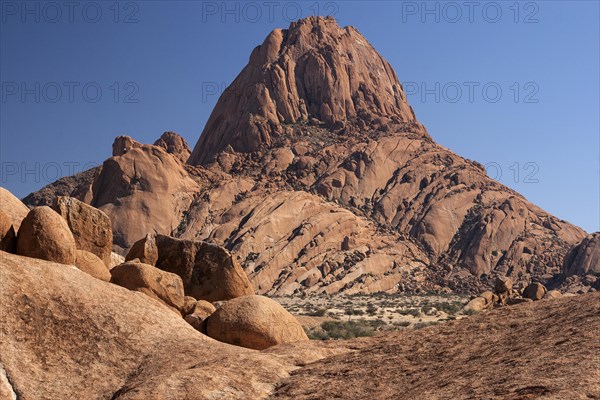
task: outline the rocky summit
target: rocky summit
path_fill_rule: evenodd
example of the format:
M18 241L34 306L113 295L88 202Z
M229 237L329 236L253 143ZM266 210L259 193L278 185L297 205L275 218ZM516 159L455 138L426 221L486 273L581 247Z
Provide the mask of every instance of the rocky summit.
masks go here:
M252 53L248 64L220 98L193 150L179 134L166 132L152 144L143 144L128 136L117 136L103 165L59 180L20 200L0 187L0 399L20 400L57 399L165 400L236 399L600 399L598 360L600 319L600 233L589 234L530 203L524 197L487 176L482 164L466 159L435 143L413 112L394 70L354 27L340 27L333 18L309 17L272 32Z

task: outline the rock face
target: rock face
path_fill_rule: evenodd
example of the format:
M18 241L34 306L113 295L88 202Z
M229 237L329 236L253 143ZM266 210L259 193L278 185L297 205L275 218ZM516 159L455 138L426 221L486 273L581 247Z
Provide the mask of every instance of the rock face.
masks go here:
M359 119L367 122L381 117L386 121L394 120L398 122L417 124L414 114L406 99L405 93L392 68L356 29L351 27L341 28L333 18L311 17L291 24L288 30L277 29L270 34L261 45L254 49L248 64L219 100L189 160L190 164L204 164L229 145L236 151L248 152L257 150L263 144L270 145L274 137L283 133L282 123L291 124L307 120L311 117L322 121L331 128Z
M17 237L17 243L16 250L17 254L29 257L58 262L62 264L74 264L75 260L76 242L65 220L58 214L50 208L46 206L41 207L37 207L30 211L22 222Z
M304 341L308 339L302 327L294 317L275 301L265 297L256 295L240 297L226 302L209 317L207 323L207 334L211 337L220 341L244 347L261 350L277 344Z
M114 235L113 240L116 250L124 252L137 240L150 232L169 234L177 228L181 221L182 215L192 201L193 194L198 191L198 186L190 177L179 161L160 147L149 145L130 149L122 155L113 157L105 161L100 172L93 185L94 198L90 203L110 216Z
M600 232L596 232L583 239L581 243L571 249L565 258L563 268L564 272L567 276L574 275L584 275L590 273L600 273Z
M56 198L53 209L61 215L67 222L70 229L73 234L78 249L84 250L93 253L103 261L107 267L110 265L110 260L112 248L112 233L111 220L105 213L74 198L68 197L60 196Z
M211 302L230 299L255 293L245 273L229 252L219 246L203 242L177 239L162 235L156 235L156 246L158 250L158 259L155 265L159 268L179 275L183 281L186 295Z
M184 305L184 297L183 284L180 277L175 274L167 272L146 264L135 262L127 262L112 269L110 273L112 277L110 281L118 285L134 291L138 291L147 295L150 297L161 301L167 305L181 311Z
M14 227L12 218L0 209L0 250L9 252L14 253L16 249L16 235Z
M17 198L9 191L4 188L0 187L0 210L2 210L10 220L12 226L14 226L15 231L18 231L22 220L26 217L29 212L29 210L26 205Z
M301 362L311 362L333 352L318 349L295 352L290 348L279 354L276 348L265 354L217 342L197 332L180 317L142 294L102 282L72 268L50 262L1 253L0 260L0 336L0 393L14 393L17 399L98 399L131 400L137 399L192 400L220 397L231 399L263 398Z
M114 250L125 254L133 243L151 232L190 240L214 243L226 248L245 271L259 294L410 292L450 290L477 293L491 289L497 276L509 277L519 288L535 280L554 288L564 284L563 263L565 254L588 234L532 204L516 192L489 178L482 164L462 158L434 142L414 116L393 70L354 28L340 28L333 19L310 17L291 24L288 30L275 30L252 54L248 65L220 98L186 166L180 162L186 156L184 141L167 133L155 145L131 145L127 151L105 161L89 192L90 180L82 181L79 191L94 195L89 202L107 213L113 222Z
M172 132L165 132L154 144L155 146L163 148L166 152L173 155L183 163L187 162L190 156L191 152L186 140L176 133Z
M100 258L96 255L90 252L83 250L76 250L75 255L75 261L74 263L77 268L98 279L108 282L111 280L111 275L108 268Z

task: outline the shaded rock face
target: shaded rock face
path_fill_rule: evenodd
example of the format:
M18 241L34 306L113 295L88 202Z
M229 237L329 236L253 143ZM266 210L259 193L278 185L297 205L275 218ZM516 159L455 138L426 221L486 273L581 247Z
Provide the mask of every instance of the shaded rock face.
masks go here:
M180 223L183 212L189 207L194 193L198 191L198 186L176 158L159 147L150 145L145 145L138 148L133 148L122 155L110 158L104 162L101 172L94 182L93 187L94 196L91 204L103 211L111 217L115 249L124 252L137 240L150 232L169 234L177 228Z
M404 91L389 63L385 61L357 30L351 27L341 28L333 18L310 17L291 24L288 30L278 29L272 32L263 43L252 52L249 63L220 98L189 160L190 164L205 164L215 155L229 145L236 151L247 152L257 150L262 144L271 145L273 138L283 132L282 123L288 124L315 118L322 121L329 128L343 127L345 123L359 119L365 123L381 118L387 120L418 125L413 112L406 100Z
M30 211L22 222L17 237L16 251L19 255L51 261L57 262L63 264L74 264L75 260L76 242L65 220L58 213L46 206L42 207L37 207Z
M5 212L0 209L0 250L9 252L14 253L16 248L16 235L14 227L12 218L8 216Z
M183 163L187 162L190 156L191 152L186 140L176 133L172 132L165 132L154 144L155 146L163 148L166 152L173 155Z
M156 246L158 250L158 259L155 265L160 269L174 273L180 276L183 281L186 295L211 302L225 300L255 293L244 271L228 251L217 245L201 242L177 239L162 235L156 235Z
M93 196L92 189L92 184L101 171L101 167L97 166L74 175L61 178L38 191L30 194L22 200L28 207L45 206L53 206L57 196L63 196L72 197L88 204L92 201Z
M147 295L152 298L162 301L163 303L180 311L184 305L184 296L183 283L178 275L161 270L150 265L137 262L127 262L114 268L110 271L111 277L110 281L118 285L134 291L138 291Z
M92 253L99 257L104 263L108 267L110 263L113 236L110 218L103 212L74 198L68 197L60 196L56 198L53 209L65 219L74 237L78 249L87 251Z
M191 400L213 398L224 393L231 399L263 398L295 367L293 353L300 359L301 354L290 349L280 354L273 350L268 354L235 347L215 341L199 333L186 323L181 316L170 311L143 294L103 282L64 265L14 255L2 252L0 256L0 335L0 393L14 393L18 399L100 399L131 400L136 399ZM322 357L327 353L308 349L305 363Z
M207 318L207 334L211 337L220 341L244 347L261 350L278 344L305 341L309 340L302 327L295 318L276 302L266 297L253 295L236 298L225 303Z
M600 233L596 232L585 237L578 245L573 247L565 257L563 268L564 272L567 276L576 275L581 275L594 273L599 274L600 272Z

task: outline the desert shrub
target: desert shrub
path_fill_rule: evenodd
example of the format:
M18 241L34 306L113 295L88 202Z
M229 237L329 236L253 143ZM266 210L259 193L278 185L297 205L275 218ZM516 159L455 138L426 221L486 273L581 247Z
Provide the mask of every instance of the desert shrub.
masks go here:
M361 316L359 315L364 315L364 311L361 309L360 309L349 308L345 309L345 314L348 315L356 315Z
M394 323L395 326L404 327L408 327L410 324L410 322L408 321L401 321Z
M373 336L375 333L374 329L364 319L359 321L326 321L321 324L321 329L332 339L350 339L367 336Z
M452 302L439 302L434 305L434 306L437 310L445 312L447 314L451 315L455 314L459 311L460 311L461 307L459 304Z
M429 321L431 322L422 322L416 323L412 328L416 330L421 329L430 326L435 325L439 322L433 321Z
M410 315L416 318L417 317L420 315L420 311L418 309L414 308L411 308L407 309L400 309L396 311L401 315Z
M372 304L369 304L367 307L366 312L370 315L372 316L375 315L378 309L378 307Z
M309 316L320 317L325 316L326 312L327 314L327 309L323 308L319 308L310 311L306 314Z

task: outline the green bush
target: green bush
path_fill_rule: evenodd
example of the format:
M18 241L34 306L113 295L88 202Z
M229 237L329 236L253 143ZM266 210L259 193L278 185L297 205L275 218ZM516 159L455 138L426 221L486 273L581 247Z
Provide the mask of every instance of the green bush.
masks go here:
M375 334L374 329L365 321L326 321L321 324L321 329L332 339L351 339L359 337L372 336Z

